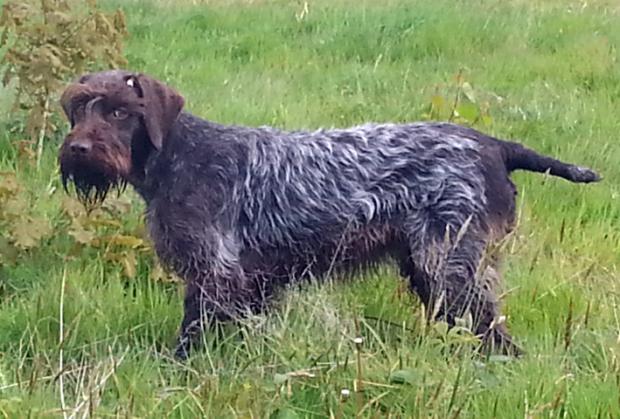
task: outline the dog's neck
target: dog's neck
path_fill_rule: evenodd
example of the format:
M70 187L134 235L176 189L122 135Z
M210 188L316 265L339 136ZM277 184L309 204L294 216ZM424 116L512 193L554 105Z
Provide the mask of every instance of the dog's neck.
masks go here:
M148 204L148 198L151 194L148 193L149 188L148 179L148 169L153 166L155 161L160 153L160 151L150 147L146 144L132 148L132 163L130 173L126 176L126 180L143 198Z
M169 144L177 135L178 130L183 130L183 124L181 121L183 117L183 112L172 126L163 141L163 147L159 150L154 147L148 138L146 131L138 135L132 146L132 160L131 171L126 177L126 181L137 191L147 204L156 193L160 186L156 180L160 177L148 175L153 172L161 170L160 166L163 164L166 159Z
M205 131L205 126L214 127L221 127L221 126L186 112L181 112L163 140L162 148L158 150L142 138L132 146L132 169L125 179L142 197L148 205L153 197L157 195L157 191L162 187L162 180L171 175L169 173L173 161L179 150L198 145L187 140L199 125ZM208 139L203 139L198 146L203 149L214 146Z

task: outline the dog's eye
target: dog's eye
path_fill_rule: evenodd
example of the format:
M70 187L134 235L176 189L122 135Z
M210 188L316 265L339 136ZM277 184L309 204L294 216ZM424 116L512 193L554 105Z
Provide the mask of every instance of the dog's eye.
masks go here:
M114 119L122 120L127 118L129 114L128 113L128 112L122 109L116 109L112 111L112 115Z

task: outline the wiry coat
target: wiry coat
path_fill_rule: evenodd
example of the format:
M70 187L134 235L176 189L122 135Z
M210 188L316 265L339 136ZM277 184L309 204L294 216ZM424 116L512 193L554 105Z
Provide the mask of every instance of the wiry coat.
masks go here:
M276 287L311 276L319 278L333 272L352 272L392 257L414 290L433 313L453 324L457 316L472 315L475 330L488 344L501 346L505 351L517 351L500 317L493 283L497 281L496 259L483 260L487 247L500 240L513 228L516 190L508 175L515 168L555 174L578 183L599 180L594 172L538 154L515 143L497 140L471 129L447 123L379 124L310 132L286 132L267 127L257 128L218 125L181 111L163 129L159 146L153 141L147 113L136 113L145 122L131 125L131 142L126 160L132 168L118 175L132 184L146 201L148 226L160 259L187 280L185 312L177 355L184 356L207 319L227 320L264 308ZM151 79L122 71L93 74L82 80L82 101L74 101L75 90L62 101L71 120L72 107L101 97L112 102L144 102L143 107L163 94L149 96L149 84L171 96L177 93ZM92 182L99 171L95 162L89 174L77 161L83 157L69 151L76 136L69 135L60 157L64 176L79 185L86 178L97 191L102 181ZM93 120L105 118L105 105L74 127L80 138L96 138ZM99 136L98 142L114 142ZM87 198L91 189L82 190Z

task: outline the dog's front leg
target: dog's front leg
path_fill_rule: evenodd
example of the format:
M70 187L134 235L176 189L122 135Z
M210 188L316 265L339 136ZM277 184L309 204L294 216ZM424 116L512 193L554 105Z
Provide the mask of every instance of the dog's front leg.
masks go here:
M200 343L203 331L216 325L216 323L239 319L252 309L256 296L255 288L246 276L239 261L239 247L231 234L222 233L213 228L202 230L202 236L194 234L177 234L177 230L166 230L165 239L156 240L158 254L165 264L171 265L177 274L185 280L186 284L184 303L184 314L174 356L180 359L186 359L193 345ZM161 234L155 236L162 238Z

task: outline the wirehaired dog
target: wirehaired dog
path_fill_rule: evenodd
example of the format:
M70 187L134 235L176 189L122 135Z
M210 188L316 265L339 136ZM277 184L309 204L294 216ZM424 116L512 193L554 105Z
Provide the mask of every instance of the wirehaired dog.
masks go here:
M220 125L181 111L185 101L175 90L146 75L116 70L85 75L66 89L60 101L72 127L60 150L59 160L63 184L74 183L78 198L87 204L102 201L110 189L130 183L146 202L146 220L159 259L186 280L185 310L175 355L184 359L208 322L229 320L264 309L277 287L309 277L323 277L332 272L351 273L391 258L432 315L454 325L458 318L471 318L474 330L486 345L512 354L519 351L500 316L497 294L497 258L484 255L514 227L516 189L509 176L513 170L545 171L573 182L589 183L600 179L594 171L543 156L516 143L496 139L469 128L447 123L371 124L345 129L288 132L266 127L254 128Z

